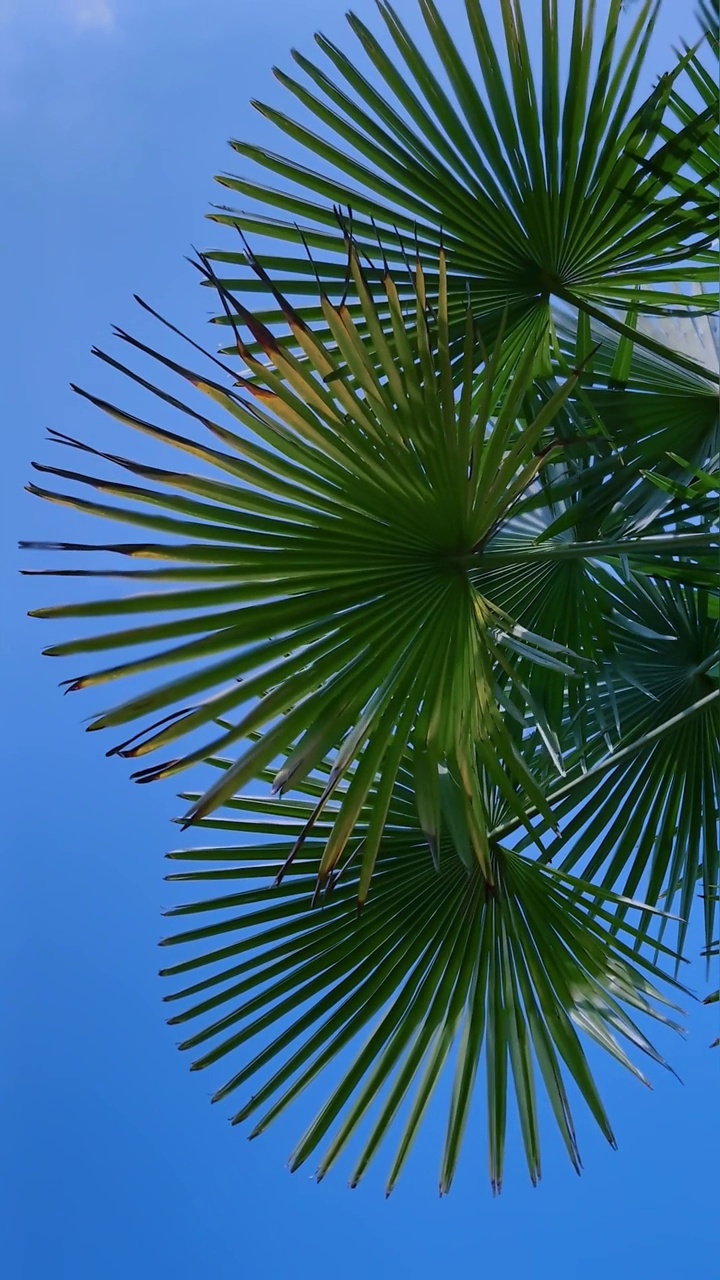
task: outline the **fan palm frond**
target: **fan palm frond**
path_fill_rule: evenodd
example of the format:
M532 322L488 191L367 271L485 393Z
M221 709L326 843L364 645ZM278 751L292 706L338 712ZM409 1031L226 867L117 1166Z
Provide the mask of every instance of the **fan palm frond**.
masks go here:
M520 360L502 361L502 345L485 361L479 410L470 403L481 353L469 313L463 391L456 402L448 347L446 293L441 286L437 318L428 315L422 269L418 264L412 339L401 314L392 276L384 281L384 297L395 319L391 335L384 336L352 242L349 262L381 363L373 366L347 310L322 302L336 346L328 350L282 300L306 359L302 363L278 346L269 331L246 312L243 321L265 350L267 364L250 355L238 331L238 347L255 378L238 393L174 366L245 427L243 436L194 414L225 447L221 452L103 405L118 419L229 474L233 482L144 466L116 455L101 455L144 485L121 483L66 469L38 468L122 501L119 507L33 488L44 497L174 537L173 542L122 544L97 549L174 562L178 571L200 580L200 587L89 605L91 616L193 609L190 617L53 646L51 654L89 653L156 640L182 642L66 682L73 691L201 658L201 665L150 692L143 692L93 720L90 729L125 726L137 718L163 714L209 690L211 694L188 714L165 718L160 727L116 748L131 759L168 745L236 708L248 707L235 726L186 754L141 771L140 781L165 777L264 728L264 734L190 812L189 820L202 816L280 755L288 758L275 783L281 791L303 777L331 746L339 749L328 795L358 755L363 760L321 866L324 877L335 867L376 773L384 771L388 798L402 753L412 735L437 763L447 761L467 797L472 847L489 875L486 818L474 782L474 752L502 774L522 813L521 789L543 808L544 801L505 728L495 694L494 664L500 663L512 686L512 655L570 674L573 660L558 643L522 628L474 587L467 567L481 556L508 513L515 510L550 455L563 444L552 433L553 416L569 395L578 374L565 380L520 431L516 417L530 383L535 352L531 344ZM380 816L364 853L363 893L367 888L384 821ZM73 605L35 611L54 618L87 615L88 607ZM74 440L60 442L93 453Z
M369 797L348 863L327 887L319 907L307 909L322 853L319 831L309 839L279 890L268 881L282 869L288 843L305 828L331 765L305 782L300 798L274 803L241 796L203 825L244 843L170 853L183 868L167 879L221 894L170 909L169 916L185 928L164 941L185 956L162 971L174 984L171 1024L184 1032L180 1048L193 1054L193 1070L220 1067L230 1055L243 1054L245 1061L215 1092L213 1101L228 1100L252 1081L252 1093L234 1114L233 1123L252 1121L255 1138L340 1057L339 1078L290 1157L293 1171L321 1149L316 1177L324 1177L354 1139L359 1146L350 1180L356 1186L392 1127L398 1131L386 1192L395 1185L436 1087L445 1074L453 1081L439 1181L441 1193L450 1190L480 1072L486 1077L489 1172L494 1191L502 1186L508 1103L515 1095L528 1169L534 1183L541 1175L538 1084L542 1084L572 1164L580 1172L580 1156L566 1082L572 1081L609 1142L616 1141L583 1050L582 1037L593 1040L643 1080L629 1053L636 1049L662 1061L634 1020L640 1014L673 1025L655 981L662 976L654 963L633 953L637 930L626 919L614 930L614 897L498 846L493 854L493 888L473 863L465 865L449 834L443 838L434 867L414 812L412 760L404 758L392 793L370 903L359 918L353 910L361 876L361 846L370 831L377 795Z
M363 256L376 260L378 227L386 260L402 263L407 239L415 243L426 268L428 295L436 295L438 245L444 243L448 256L448 306L451 335L461 339L469 287L474 315L491 335L506 310L509 325L551 342L547 300L560 300L628 335L631 331L617 318L616 309L678 314L710 305L707 298L681 299L670 291L681 265L683 280L716 282L718 265L709 249L717 234L716 204L709 197L704 171L717 144L718 99L697 56L689 50L637 109L631 107L659 7L653 0L643 3L623 45L620 41L621 0L611 0L599 50L594 50L595 7L575 0L564 71L558 0L543 0L540 70L537 76L519 3L501 0L505 62L497 51L480 0L466 0L468 58L451 35L434 0L418 0L437 61L432 67L389 2L378 3L388 48L351 12L347 20L368 62L368 75L360 70L359 50L349 55L319 34L315 39L327 63L320 65L294 50L302 81L276 69L275 76L295 100L288 113L256 101L256 108L304 153L305 163L242 142L232 144L238 155L283 182L277 189L246 177L220 176L222 185L256 203L257 211L220 211L215 221L280 242L286 251L264 259L288 297L306 295L309 271L297 251L311 246L315 269L330 293L342 278L341 245L329 204L345 204L353 209L353 231ZM689 110L677 87L688 75L702 78L705 94L701 110ZM222 248L210 256L227 266L248 266L246 253ZM233 291L258 288L252 275L234 273L224 281ZM650 350L661 349L651 336L640 333L636 338ZM694 362L677 351L672 357L680 367L692 369ZM303 313L310 322L324 318L312 307ZM268 311L262 318L283 323L280 311Z

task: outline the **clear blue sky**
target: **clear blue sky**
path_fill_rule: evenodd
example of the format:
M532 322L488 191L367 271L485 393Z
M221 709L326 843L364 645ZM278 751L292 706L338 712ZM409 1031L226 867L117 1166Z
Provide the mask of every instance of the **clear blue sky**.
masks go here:
M284 105L269 70L295 44L308 51L316 27L348 44L338 0L0 0L0 161L5 189L0 214L6 332L3 344L2 593L4 923L0 941L5 990L0 1085L4 1113L0 1197L0 1270L10 1280L118 1280L144 1276L225 1280L481 1275L628 1280L710 1275L717 1256L718 1053L708 1052L717 1019L696 1005L687 1041L660 1039L685 1083L655 1071L653 1095L609 1063L599 1066L621 1149L613 1154L583 1116L580 1127L586 1174L578 1181L552 1131L545 1142L543 1184L533 1193L513 1140L504 1196L493 1202L487 1185L481 1117L449 1200L435 1194L441 1119L435 1114L392 1200L382 1199L381 1168L353 1193L336 1174L320 1186L283 1168L300 1123L294 1113L252 1146L208 1102L208 1087L174 1048L174 1034L164 1025L156 943L162 933L163 851L176 842L169 820L177 810L172 787L131 788L122 766L104 760L101 742L80 732L93 702L61 698L55 683L75 672L39 656L55 628L25 618L25 610L60 596L56 584L17 577L16 538L68 537L81 530L70 517L23 494L33 457L48 460L45 427L113 444L112 430L67 389L70 378L108 396L118 390L115 378L88 355L92 343L108 343L110 323L141 329L131 295L134 290L201 337L208 306L183 258L191 243L209 248L219 237L202 216L217 193L211 175L233 164L226 137L271 141L271 132L247 105L253 95ZM692 30L689 0L668 0L650 63L653 76L667 68L671 43ZM704 970L695 963L687 980L702 993ZM415 0L395 0L401 15L414 21ZM374 22L372 0L356 0L356 12ZM529 20L540 11L540 0L525 0ZM461 0L443 0L451 19Z

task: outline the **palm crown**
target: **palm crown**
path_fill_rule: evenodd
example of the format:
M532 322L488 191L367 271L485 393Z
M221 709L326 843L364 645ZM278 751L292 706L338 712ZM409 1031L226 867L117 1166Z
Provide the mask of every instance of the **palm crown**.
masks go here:
M491 1184L501 1186L508 1091L512 1081L531 1178L541 1173L535 1077L538 1073L573 1164L580 1162L563 1070L572 1078L606 1136L614 1141L578 1032L592 1038L639 1075L628 1048L659 1056L633 1019L638 1012L668 1023L668 961L681 955L699 880L711 951L718 855L717 363L708 358L717 229L717 30L711 5L703 10L704 36L637 108L633 100L657 5L644 3L622 44L620 0L610 0L599 40L594 5L576 0L564 54L556 0L543 0L540 76L534 72L519 2L501 0L508 70L495 52L480 0L466 0L472 58L465 61L433 0L418 0L437 58L433 68L385 0L386 45L350 14L370 69L318 36L332 74L296 53L304 82L276 73L317 124L262 106L261 110L312 157L309 164L237 143L236 150L293 186L220 179L261 205L255 212L222 211L213 217L240 230L239 247L198 256L203 283L214 290L229 346L186 365L121 332L119 338L160 367L157 381L97 352L177 415L173 431L84 393L119 422L200 463L193 472L144 464L53 432L56 442L110 465L110 477L46 465L37 470L73 483L69 492L30 487L44 498L136 526L143 541L52 547L121 556L121 568L60 570L64 574L128 580L143 590L34 611L45 618L119 618L111 630L52 645L52 656L142 651L66 682L74 690L139 676L139 691L92 720L91 730L144 724L108 752L133 759L161 753L134 776L147 783L206 761L216 781L190 795L184 824L230 832L236 843L170 854L191 868L169 877L204 884L212 895L170 912L202 920L166 940L188 956L162 972L176 979L174 1025L199 1020L184 1044L205 1068L260 1035L259 1048L215 1095L222 1099L272 1062L273 1070L233 1118L265 1126L348 1046L356 1051L292 1155L295 1168L322 1144L321 1177L372 1112L351 1180L357 1182L402 1107L404 1117L387 1187L394 1184L442 1071L454 1080L439 1185L452 1183L479 1065L485 1058ZM255 254L247 237L279 241L282 250ZM201 396L186 401L165 379L168 373ZM681 323L706 340L672 342Z

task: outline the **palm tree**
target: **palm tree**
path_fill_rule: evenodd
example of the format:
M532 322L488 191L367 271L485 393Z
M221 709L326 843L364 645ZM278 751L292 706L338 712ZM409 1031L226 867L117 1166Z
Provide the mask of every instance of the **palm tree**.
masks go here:
M148 465L53 432L54 441L110 467L110 477L47 465L36 468L71 486L30 491L91 515L134 525L138 542L49 545L53 548L121 565L37 571L130 583L133 592L35 610L36 617L120 620L45 650L54 656L141 651L64 682L72 691L139 676L134 694L93 719L90 730L135 728L107 754L161 759L134 774L145 784L205 762L214 778L203 792L186 793L185 825L230 833L230 843L170 853L202 897L169 913L191 926L165 940L185 957L165 969L196 1070L260 1040L214 1097L221 1100L267 1067L270 1071L234 1116L260 1131L342 1054L327 1101L294 1150L293 1169L321 1146L320 1178L362 1127L353 1186L402 1111L388 1191L397 1179L439 1078L453 1078L439 1187L451 1186L480 1066L485 1073L491 1185L502 1186L508 1093L514 1091L530 1176L539 1179L538 1075L574 1167L581 1165L566 1085L572 1079L609 1142L614 1138L582 1045L588 1036L643 1080L631 1050L662 1060L634 1019L639 1013L671 1026L689 917L700 886L710 951L718 873L720 711L717 574L718 371L710 318L717 275L717 21L712 5L702 9L703 34L637 108L634 98L658 5L648 0L628 19L614 0L599 27L593 3L576 0L568 33L560 28L557 0L543 0L540 75L535 74L519 0L500 0L507 62L494 49L481 0L467 0L466 60L434 0L418 0L437 63L431 66L387 0L378 2L386 43L351 14L348 19L371 67L317 36L327 69L294 52L303 81L275 72L294 100L289 113L255 105L307 154L301 161L235 142L236 152L282 180L277 189L244 177L219 179L258 207L212 214L239 234L238 247L199 255L196 265L215 298L228 347L181 362L120 331L118 337L159 369L142 375L104 351L96 353L175 414L173 431L83 393L116 421L196 460L193 472Z

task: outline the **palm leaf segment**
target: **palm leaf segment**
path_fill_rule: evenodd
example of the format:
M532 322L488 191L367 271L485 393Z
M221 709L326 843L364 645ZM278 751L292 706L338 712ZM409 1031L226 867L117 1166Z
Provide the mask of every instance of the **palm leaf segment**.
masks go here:
M232 143L238 154L293 187L274 188L250 179L222 175L220 183L263 206L258 212L222 210L215 220L283 243L289 252L263 259L287 296L307 294L308 271L295 246L310 245L324 286L329 292L342 276L341 248L330 204L352 207L354 236L369 258L377 252L376 227L380 227L384 251L391 264L403 261L402 237L415 237L426 268L428 295L436 293L438 248L442 238L449 258L448 309L452 336L461 340L468 287L474 313L490 336L505 308L519 348L532 336L552 340L547 299L560 300L633 336L617 311L682 313L689 303L671 292L681 270L684 281L716 281L716 203L708 198L707 173L717 141L718 96L715 78L690 51L637 110L630 111L659 4L644 2L623 47L618 40L622 0L611 0L599 48L594 48L595 5L576 0L565 74L561 71L561 27L556 0L542 0L541 76L536 80L519 2L500 0L508 70L500 63L480 0L465 0L472 58L466 63L433 0L419 0L419 6L450 94L387 0L377 1L391 43L387 49L353 13L347 18L370 64L370 79L361 74L357 54L348 55L320 35L315 38L329 65L327 70L295 51L305 83L276 70L277 78L296 100L289 114L258 102L255 106L310 157L306 164L241 142ZM690 109L676 86L688 69L704 93L701 111ZM221 249L210 256L226 264L247 265L246 254ZM258 284L245 274L224 281L232 289L254 289ZM298 121L298 103L310 114L309 126ZM693 307L714 306L710 299L694 298ZM322 321L321 313L309 307L305 318ZM280 313L270 310L263 319L283 322ZM639 335L648 349L658 349L649 335ZM287 216L269 217L273 207Z
M647 171L668 181L668 194L676 196L688 195L693 202L704 205L710 212L715 211L720 197L719 142L717 128L708 133L698 127L699 118L706 113L718 113L718 87L714 64L709 66L702 54L709 50L716 64L718 53L718 32L717 9L715 5L715 16L700 8L697 14L705 30L705 39L698 48L687 51L683 61L684 74L681 81L674 84L668 101L669 118L660 123L659 135L666 147L659 152L657 161L649 158L644 161ZM673 166L663 172L665 156L673 151L678 127L681 131L688 128L695 133L698 145L688 149L681 167Z
M267 882L283 865L288 841L305 829L331 768L328 761L299 787L300 796L274 805L250 796L235 798L221 815L201 823L244 843L170 853L184 868L167 878L222 893L169 911L185 928L164 942L190 955L162 971L176 986L167 1000L180 1005L170 1024L183 1029L182 1049L194 1053L193 1070L217 1067L229 1053L245 1052L248 1060L215 1092L213 1101L226 1100L252 1081L252 1094L234 1115L233 1123L252 1119L256 1137L340 1055L346 1059L341 1079L294 1149L289 1165L295 1170L320 1148L317 1176L322 1179L353 1139L362 1143L350 1179L355 1186L390 1130L398 1132L386 1190L392 1191L440 1079L447 1073L452 1087L440 1173L440 1193L448 1191L456 1169L481 1057L486 1061L489 1172L494 1191L502 1186L509 1095L514 1091L530 1176L535 1183L541 1174L538 1082L544 1089L570 1158L579 1173L580 1158L567 1086L571 1079L609 1142L615 1140L577 1032L589 1037L643 1080L627 1051L635 1049L663 1061L633 1020L639 1013L673 1026L654 982L661 975L654 964L633 954L638 929L625 920L613 929L615 900L590 886L497 846L493 859L493 889L477 867L463 868L448 835L441 842L439 866L433 867L415 812L412 767L404 760L393 791L370 904L359 918L353 908L362 881L358 857L328 884L320 912L306 910L323 848L319 830L308 840L279 890ZM380 796L374 789L358 826L359 840L369 832ZM336 821L343 802L341 787L321 826ZM247 832L261 833L261 843L248 843Z

